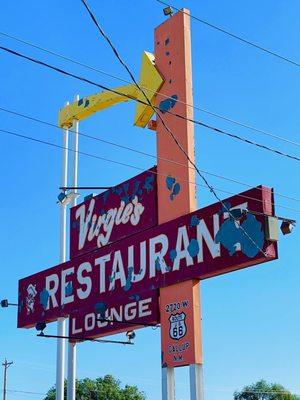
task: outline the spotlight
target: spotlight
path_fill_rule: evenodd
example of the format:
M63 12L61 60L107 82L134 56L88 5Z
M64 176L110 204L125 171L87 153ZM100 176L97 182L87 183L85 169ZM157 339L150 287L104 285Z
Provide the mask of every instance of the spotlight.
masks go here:
M44 332L43 332L46 327L47 326L45 322L40 322L38 323L37 323L35 327L38 332L40 332L40 335L43 336L44 334Z
M282 235L290 234L292 231L294 227L294 225L291 221L285 220L284 220L281 225L280 227L281 231L284 234Z
M126 334L127 337L129 342L131 342L136 336L135 332L133 331L127 331Z
M70 202L79 197L79 193L72 192L67 194L65 191L61 191L63 192L60 192L57 198L59 203L62 205L68 205Z
M3 299L2 301L1 299L1 307L4 308L8 307L9 304L7 299Z
M163 9L163 11L164 15L166 16L170 15L171 17L173 13L172 7L169 6Z

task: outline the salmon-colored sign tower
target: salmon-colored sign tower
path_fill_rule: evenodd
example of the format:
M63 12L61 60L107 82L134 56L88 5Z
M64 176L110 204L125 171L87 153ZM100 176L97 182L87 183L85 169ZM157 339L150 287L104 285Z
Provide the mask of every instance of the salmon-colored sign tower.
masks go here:
M194 162L194 125L186 119L178 119L166 111L175 112L187 118L193 118L191 47L190 20L189 11L184 8L155 29L155 54L156 66L166 81L157 97L157 103L166 125L172 132L190 159ZM170 400L174 398L174 366L190 365L191 382L195 383L191 388L191 398L200 399L198 383L201 378L202 351L200 318L199 295L200 283L196 279L164 288L160 290L161 330L161 337L163 384L163 400ZM160 224L196 210L195 171L184 153L179 147L164 126L159 117L157 123L158 186L158 223ZM163 159L173 160L177 163L171 163Z

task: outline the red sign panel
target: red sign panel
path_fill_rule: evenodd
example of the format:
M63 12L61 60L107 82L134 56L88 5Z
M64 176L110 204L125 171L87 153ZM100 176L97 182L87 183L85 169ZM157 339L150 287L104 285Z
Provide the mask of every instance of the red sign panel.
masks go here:
M76 309L84 307L94 307L100 301L110 303L129 295L138 295L144 292L190 279L203 279L264 262L277 259L277 244L265 240L265 216L260 214L273 214L273 195L271 189L264 187L258 187L224 200L225 207L219 202L156 227L147 230L116 243L111 244L67 262L23 279L19 283L19 308L18 327L29 327L40 321L52 321L61 316L68 316ZM250 210L237 222L230 217L228 210L236 207Z
M128 236L157 225L157 199L156 168L153 168L138 175L133 178L110 189L72 208L70 215L70 259L77 256L102 247Z
M85 308L72 312L69 319L69 337L83 337L94 338L140 328L146 325L154 325L160 323L159 315L158 290L153 290L144 292L140 295L131 295L118 300L113 301L108 304L101 301L97 303L92 307Z

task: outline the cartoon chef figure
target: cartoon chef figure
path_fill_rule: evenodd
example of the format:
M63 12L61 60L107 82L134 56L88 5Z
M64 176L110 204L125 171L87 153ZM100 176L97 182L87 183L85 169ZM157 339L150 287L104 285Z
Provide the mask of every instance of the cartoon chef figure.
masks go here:
M27 315L34 312L35 296L36 298L37 293L36 289L36 285L30 284L29 284L27 288L26 307L27 311Z

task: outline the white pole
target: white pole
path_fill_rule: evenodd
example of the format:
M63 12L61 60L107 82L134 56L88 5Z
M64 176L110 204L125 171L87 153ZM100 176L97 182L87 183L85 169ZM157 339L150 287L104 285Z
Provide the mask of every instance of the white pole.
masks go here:
M201 364L193 364L191 365L190 366L190 399L193 400L204 400L204 395L203 374L203 365Z
M68 347L68 369L67 392L67 400L75 400L76 394L76 369L77 353L76 344L69 342ZM73 153L72 172L71 170L72 178L72 186L75 188L78 186L78 149L79 127L79 121L73 118L72 132L73 130L73 143L72 150L73 148ZM77 205L77 198L75 195L72 201L71 206ZM77 95L74 100L77 101L79 100L79 95ZM74 189L73 190L76 195L78 189Z
M56 379L56 400L64 400L64 375L65 353L65 343L64 339L57 338L57 356ZM66 262L66 240L67 218L66 220L67 212L67 206L61 203L60 206L60 263ZM63 129L63 142L62 163L62 167L61 186L63 187L67 186L68 174L68 129ZM57 336L65 336L66 330L66 320L63 318L59 318L57 325ZM70 103L66 103L67 106Z
M164 367L162 367L162 400L175 400L175 387L174 372L174 368Z

